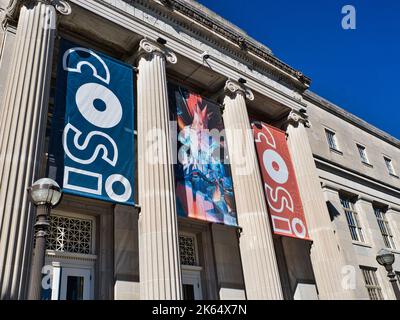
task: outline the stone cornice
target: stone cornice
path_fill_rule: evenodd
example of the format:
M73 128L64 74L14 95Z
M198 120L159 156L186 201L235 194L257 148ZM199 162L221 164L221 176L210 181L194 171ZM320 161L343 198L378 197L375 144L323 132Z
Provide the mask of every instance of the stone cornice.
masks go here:
M333 191L338 193L340 191L340 187L331 183L330 183L326 181L322 181L321 184L321 188L324 190L328 190Z
M371 204L376 201L375 200L373 197L363 194L359 194L357 197L357 201L370 203Z
M400 205L395 205L391 204L389 205L387 210L390 211L394 211L400 213Z
M324 170L328 167L332 169L336 172L340 172L347 175L350 175L355 178L356 178L363 182L360 184L366 184L368 183L374 186L374 188L379 188L384 189L386 193L391 194L397 194L394 196L398 197L400 194L400 190L397 186L391 185L383 181L374 178L356 170L347 167L341 164L321 156L313 153L314 160L318 169Z
M323 109L341 118L373 135L394 146L400 149L400 141L394 137L379 129L370 124L338 106L325 99L310 91L305 91L303 94L304 97Z
M241 49L256 56L266 62L272 65L284 73L300 82L305 89L309 87L311 83L311 79L307 77L300 71L296 70L272 55L271 51L261 45L257 45L254 40L249 37L218 21L192 5L188 1L178 0L158 0L157 2L161 3L166 7L173 11L176 11L190 19L195 21L209 30L218 34L227 40L237 45Z

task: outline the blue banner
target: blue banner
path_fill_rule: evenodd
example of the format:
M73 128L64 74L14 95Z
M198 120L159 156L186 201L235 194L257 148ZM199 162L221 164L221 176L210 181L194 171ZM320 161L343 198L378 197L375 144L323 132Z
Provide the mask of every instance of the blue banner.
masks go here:
M63 192L74 195L130 205L134 205L134 103L133 70L131 66L105 55L69 42L62 39L60 47L55 99L49 155L48 176L54 179L62 186Z

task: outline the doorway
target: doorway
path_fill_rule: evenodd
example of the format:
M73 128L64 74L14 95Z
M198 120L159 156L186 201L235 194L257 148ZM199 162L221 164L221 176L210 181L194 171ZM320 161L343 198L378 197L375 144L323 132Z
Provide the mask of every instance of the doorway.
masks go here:
M93 254L95 251L95 243L94 239L95 229L95 218L91 216L85 216L71 213L57 212L50 215L50 223L49 234L46 242L45 275L42 293L42 300L89 300L94 299L94 273L97 256Z
M59 287L60 293L59 300L91 300L91 287L92 277L90 269L78 268L71 268L67 267L62 269L61 274L60 289Z
M201 268L197 267L182 266L182 276L183 298L185 300L202 300L201 275L200 276Z

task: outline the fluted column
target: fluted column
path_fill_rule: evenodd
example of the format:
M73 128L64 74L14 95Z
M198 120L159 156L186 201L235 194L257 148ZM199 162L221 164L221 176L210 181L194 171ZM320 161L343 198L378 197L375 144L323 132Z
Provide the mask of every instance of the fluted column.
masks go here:
M354 292L347 290L343 282L345 275L345 261L334 233L334 231L322 190L305 126L309 126L309 122L296 112L292 111L289 116L287 123L288 144L294 166L310 236L313 242L311 249L311 259L320 298L323 299L350 299L354 298Z
M280 280L273 242L271 228L268 215L261 177L258 166L254 141L246 106L246 98L250 100L254 99L252 92L234 81L228 80L225 85L224 108L223 115L235 194L238 222L242 230L240 238L240 249L247 299L283 299L283 295Z
M39 159L43 153L44 134L47 112L50 80L56 20L56 8L52 5L53 1L34 1L12 0L7 10L6 21L16 19L19 11L19 16L13 57L11 63L2 103L2 114L0 118L0 299L19 299L25 297L30 265L32 245L33 240L32 235L34 213L28 200L27 188L37 177L39 166ZM71 8L63 1L58 0L55 5L59 10L66 14Z
M138 112L138 181L139 203L141 207L141 212L139 218L139 255L140 299L182 299L182 294L177 222L177 216L175 200L175 189L171 135L169 124L169 112L166 73L166 62L177 63L176 55L158 43L143 39L140 43L138 63L139 71L137 81L138 100L137 104Z

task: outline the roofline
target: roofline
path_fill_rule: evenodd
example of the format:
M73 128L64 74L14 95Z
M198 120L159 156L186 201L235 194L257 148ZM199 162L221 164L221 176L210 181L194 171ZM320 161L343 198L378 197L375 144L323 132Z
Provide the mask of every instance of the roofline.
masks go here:
M205 11L186 0L157 0L166 7L183 15L195 21L201 25L239 46L242 50L253 54L259 58L269 63L283 72L300 82L304 90L308 88L311 83L311 79L303 74L302 72L293 68L279 59L272 55L272 51L264 45L250 37L244 32L240 32L238 27L234 28L232 24L221 17L221 21L207 15ZM218 14L214 13L216 16L220 17Z
M303 93L303 97L307 98L318 105L320 107L340 117L373 135L400 149L400 140L394 137L382 130L370 124L364 120L347 111L331 102L311 91L309 89Z

